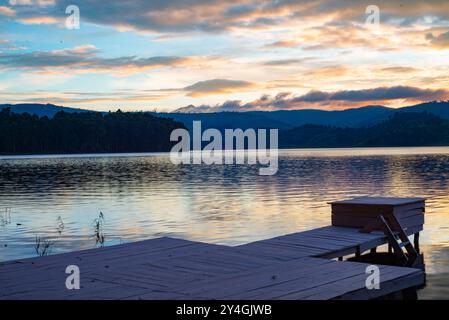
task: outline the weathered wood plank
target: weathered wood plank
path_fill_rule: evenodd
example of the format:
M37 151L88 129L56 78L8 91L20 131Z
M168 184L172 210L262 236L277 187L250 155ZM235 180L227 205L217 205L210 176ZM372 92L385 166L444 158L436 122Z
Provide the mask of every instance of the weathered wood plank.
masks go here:
M197 282L194 287L188 287L183 290L190 295L194 296L198 295L212 299L289 299L303 295L307 297L315 293L313 290L318 289L318 292L326 292L333 284L337 284L342 290L342 283L348 285L351 289L355 287L361 289L365 288L365 281L367 276L365 272L367 264L343 262L338 262L327 260L326 264L323 259L309 259L311 258L259 269L257 273L242 273L235 276ZM387 281L395 278L413 274L420 275L420 270L412 269L381 266L381 286ZM326 299L338 296L342 291L338 291L334 294L327 294Z
M367 250L385 243L385 236L381 233L362 234L356 229L330 226L232 247L168 238L157 238L139 242L43 257L0 263L0 299L202 299L209 298L244 299L313 298L326 299L342 297L353 298L367 296L361 285L364 274L363 265L359 263L337 262L315 257L333 257L344 252L353 253L357 250ZM387 289L391 290L419 282L422 274L410 274L400 268L401 272L391 269L386 272ZM82 290L74 291L65 289L65 267L71 264L79 265L81 272Z
M395 206L399 206L412 204L417 203L421 203L425 201L425 198L415 197L359 197L355 197L357 198L350 199L331 202L329 204L337 204L360 205L374 205Z

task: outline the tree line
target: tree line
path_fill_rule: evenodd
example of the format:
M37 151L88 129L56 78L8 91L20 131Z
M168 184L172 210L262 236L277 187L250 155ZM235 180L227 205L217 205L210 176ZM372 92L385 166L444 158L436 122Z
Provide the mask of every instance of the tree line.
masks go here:
M170 141L170 133L177 128L184 128L183 124L168 118L159 118L147 113L125 112L119 111L106 113L92 112L75 113L59 112L52 118L35 116L28 113L18 114L11 112L10 108L6 108L0 111L0 154L7 154L90 153L150 152L158 152L169 151L174 143Z
M346 128L330 126L316 125L304 125L293 129L280 131L279 134L279 144L281 148L307 148L352 147L379 147L412 146L449 146L449 121L427 112L403 112L395 113L386 120L374 126L359 128Z
M119 111L106 113L94 112L72 113L61 111L51 118L45 116L41 117L27 113L19 114L11 112L10 108L0 109L0 154L43 154L94 153L151 152L159 152L170 151L175 142L170 142L170 133L177 128L185 128L184 124L168 118L157 117L148 113L140 112L125 112ZM332 126L314 125L305 125L292 129L279 131L279 148L354 147L421 146L449 146L449 121L429 113L405 112L395 114L388 119L374 126L361 128L345 128Z

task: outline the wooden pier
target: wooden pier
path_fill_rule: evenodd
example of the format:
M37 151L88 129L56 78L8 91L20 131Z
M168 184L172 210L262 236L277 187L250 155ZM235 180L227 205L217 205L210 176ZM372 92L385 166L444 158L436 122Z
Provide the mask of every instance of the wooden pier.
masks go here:
M320 299L371 299L385 296L392 293L422 285L425 280L425 273L419 269L394 266L380 265L380 289L366 289L367 263L332 260L349 255L358 256L389 242L388 237L381 230L363 234L356 228L330 226L232 247L170 238L166 237L113 246L55 255L0 263L0 299L186 299ZM81 289L68 291L65 284L68 276L65 272L68 265L79 266Z

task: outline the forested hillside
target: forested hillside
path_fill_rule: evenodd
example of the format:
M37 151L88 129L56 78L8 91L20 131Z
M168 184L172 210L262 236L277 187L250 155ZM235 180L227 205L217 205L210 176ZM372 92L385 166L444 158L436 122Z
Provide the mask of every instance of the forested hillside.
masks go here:
M377 147L400 146L436 146L449 145L449 121L429 113L425 112L409 112L407 113L396 113L388 119L374 126L363 128L342 128L330 126L310 125L305 125L289 130L280 131L279 142L281 148L336 147Z
M184 128L183 124L170 119L156 117L146 113L130 113L118 111L104 114L96 112L73 113L59 112L52 118L40 117L26 113L20 114L12 113L8 107L0 111L0 154L34 154L57 153L91 153L122 152L148 152L167 151L171 149L170 134L175 128Z

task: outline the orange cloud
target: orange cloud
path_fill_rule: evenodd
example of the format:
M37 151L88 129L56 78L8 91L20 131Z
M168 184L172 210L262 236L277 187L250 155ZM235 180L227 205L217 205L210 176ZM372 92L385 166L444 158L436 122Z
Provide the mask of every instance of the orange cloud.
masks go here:
M220 105L210 106L204 105L197 107L191 106L177 110L185 112L208 112L231 111L272 110L284 110L309 108L332 109L343 109L378 104L396 106L398 102L421 102L435 100L444 100L449 98L449 91L445 89L430 89L405 86L396 86L392 87L381 87L357 90L345 90L330 92L316 90L312 90L305 94L296 96L288 92L281 93L273 97L265 95L258 99L244 104L240 101L228 101Z
M441 50L444 50L449 49L449 31L446 31L446 32L438 34L439 35L435 36L431 33L426 34L426 39L429 40L429 43L431 47Z
M211 80L201 81L189 86L183 89L188 92L187 96L195 97L199 97L209 95L226 94L245 91L256 87L256 85L250 82L244 81L233 80L221 79L213 79Z
M11 16L12 16L16 15L16 11L15 10L5 6L0 6L0 15Z
M50 16L33 16L35 17L30 17L20 18L16 20L19 22L25 24L57 24L61 22L62 20L59 18L54 17Z

